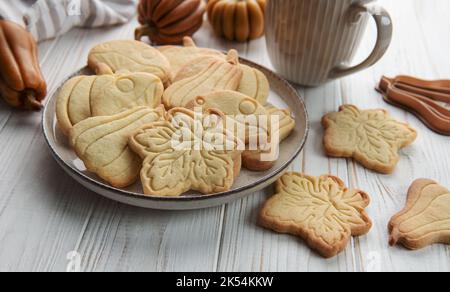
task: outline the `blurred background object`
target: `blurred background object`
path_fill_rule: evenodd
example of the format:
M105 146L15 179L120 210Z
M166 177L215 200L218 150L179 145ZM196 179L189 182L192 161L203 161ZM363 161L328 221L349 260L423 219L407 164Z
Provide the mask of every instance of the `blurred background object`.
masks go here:
M184 37L193 35L203 25L203 18L205 11L206 3L202 0L141 0L138 6L138 18L142 26L136 29L135 36L136 40L141 40L143 36L147 36L153 44L159 45L168 44L181 44Z
M261 37L264 35L265 24L264 23L266 0L210 0L207 6L208 18L216 34L229 40L232 41L244 42Z

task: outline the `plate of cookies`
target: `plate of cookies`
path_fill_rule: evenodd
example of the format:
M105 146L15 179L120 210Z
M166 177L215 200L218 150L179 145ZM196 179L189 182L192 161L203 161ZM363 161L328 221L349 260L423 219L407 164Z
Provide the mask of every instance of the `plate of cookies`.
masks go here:
M73 73L49 98L43 114L43 130L45 138L54 158L68 174L85 187L105 197L127 204L151 209L180 210L205 208L225 204L256 192L274 183L301 152L307 137L309 127L307 113L303 100L289 83L272 71L248 60L240 58L236 49L227 52L197 47L191 38L184 38L184 46L170 46L154 47L142 42L131 40L118 40L100 44L90 50L86 67Z

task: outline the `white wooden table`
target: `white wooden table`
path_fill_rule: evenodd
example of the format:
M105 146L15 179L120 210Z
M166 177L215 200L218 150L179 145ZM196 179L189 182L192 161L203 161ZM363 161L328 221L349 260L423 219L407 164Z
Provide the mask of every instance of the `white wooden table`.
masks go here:
M330 260L325 260L310 251L302 241L292 236L276 234L256 226L257 214L263 201L273 192L269 189L228 205L204 210L181 212L152 211L123 205L103 198L83 188L63 172L52 158L45 144L40 125L40 113L31 114L12 110L1 103L0 111L0 271L65 271L68 264L67 254L74 250L81 255L81 271L378 271L450 271L450 248L441 244L414 252L388 247L387 223L392 215L403 208L408 186L414 179L424 177L434 179L450 188L450 138L437 135L429 130L414 116L384 103L374 88L381 75L409 74L429 78L450 78L450 20L448 16L450 4L449 0L381 0L380 3L390 11L395 23L395 33L392 47L382 61L369 70L315 89L298 89L306 101L311 119L311 132L304 151L290 169L314 175L332 173L344 179L349 186L364 190L371 195L372 201L368 211L374 222L374 226L369 235L352 240L345 252ZM320 120L325 113L336 110L342 103L351 103L364 108L380 107L389 109L395 117L408 121L420 132L416 143L402 152L402 158L395 173L389 176L380 175L364 169L350 160L325 158L321 145L322 131ZM85 64L88 51L93 45L107 40L132 37L136 21L124 26L106 29L88 30L75 30L60 38L40 44L40 61L51 92L68 75ZM242 56L271 67L266 51L264 38L247 44L232 44L214 37L210 25L206 23L195 38L199 45L222 49L237 48ZM359 60L369 52L374 41L375 30L372 26L359 56Z

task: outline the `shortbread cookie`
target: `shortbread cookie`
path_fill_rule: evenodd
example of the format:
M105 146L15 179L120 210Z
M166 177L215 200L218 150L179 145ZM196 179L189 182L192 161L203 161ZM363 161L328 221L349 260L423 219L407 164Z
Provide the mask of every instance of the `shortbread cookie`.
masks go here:
M157 121L162 120L164 115L164 110L161 106L157 109L152 109L145 107L138 107L113 116L91 117L75 125L70 132L70 141L78 157L82 160L89 171L96 174L114 187L125 187L131 185L138 179L141 166L141 159L128 147L128 141L131 134L144 125Z
M264 146L259 150L247 150L242 153L243 166L247 169L254 171L265 171L271 169L275 165L279 152L279 144L289 136L295 128L296 123L289 109L279 109L270 104L265 105L267 113L270 117L277 116L279 124L278 131L272 128L272 131L270 135L270 139L273 139L274 135L278 135L278 141L269 141L268 145Z
M186 103L186 108L193 110L200 107L203 111L205 110L218 109L224 113L227 117L227 121L235 125L229 125L228 129L233 132L243 141L249 143L252 138L255 145L258 144L258 137L265 142L269 135L268 131L270 130L268 120L269 117L264 106L254 99L235 91L225 90L221 90L210 93L203 96L198 96ZM265 122L260 123L260 116L264 116L266 118Z
M162 46L157 49L169 60L172 71L174 77L180 69L185 65L191 61L199 57L214 56L224 58L225 55L221 52L213 49L205 48L201 48L197 47L193 40L189 37L185 37L183 40L183 46Z
M166 116L166 121L153 123L145 126L132 135L129 144L134 151L139 154L144 161L141 173L141 179L145 194L153 196L170 197L179 196L190 190L198 191L203 194L209 194L227 191L232 187L240 166L240 152L236 150L237 143L232 134L228 133L222 125L224 117L222 113L215 111L211 111L211 115L204 116L194 127L194 112L181 108L173 108Z
M255 99L259 102L264 105L266 104L269 96L270 91L270 87L269 82L266 76L259 70L246 65L239 65L243 71L243 76L237 91L242 93Z
M210 64L210 65L198 74L192 77L173 83L165 92L163 98L164 105L169 109L176 107L185 107L187 103L197 96L201 96L215 91L224 90L235 90L237 89L242 78L242 69L239 68L239 64L237 52L235 50L231 50L227 56L227 60L222 60L218 59Z
M141 73L136 73L113 75L103 75L98 77L93 84L91 92L90 104L93 116L97 116L114 115L126 109L133 108L139 106L146 106L151 108L155 108L161 105L164 88L163 84L157 76L149 73Z
M90 117L94 116L113 115L137 106L144 106L155 108L161 105L161 100L163 92L163 86L159 78L152 74L148 73L130 73L126 74L105 75L97 76L80 76L70 79L63 87L58 94L56 111L59 127L67 136L72 126Z
M370 200L367 194L358 190L349 190L339 178L332 176L313 177L296 173L286 173L276 182L276 194L266 202L260 214L260 223L265 227L280 233L288 233L303 238L310 247L326 258L331 258L344 250L352 236L359 236L367 234L371 228L372 224L364 209L369 205Z
M240 67L243 72L242 78L236 91L246 95L255 99L261 104L265 105L269 96L270 91L270 87L268 79L261 71L246 65L240 64ZM195 76L209 66L218 59L223 59L225 56L204 56L193 60L180 69L173 79L175 82Z
M345 105L340 108L340 111L328 114L323 118L322 123L325 129L324 141L324 145L327 155L334 157L351 157L360 163L365 167L381 173L388 174L393 172L399 159L398 150L409 145L416 139L417 135L416 131L407 124L399 122L390 117L387 111L383 110L360 110L356 107L352 105Z
M407 201L405 209L392 218L389 224L390 240L390 245L400 244L411 250L415 250L420 249L435 243L450 244L450 191L432 180L424 179L420 179L415 181L409 189Z
M61 89L58 94L56 105L56 113L59 127L64 134L67 136L74 125L92 116L90 105L90 91L97 76L78 76L67 81Z
M89 53L88 62L89 67L99 75L106 74L112 74L118 71L127 70L131 72L145 72L153 74L160 78L164 85L167 86L170 84L172 76L170 64L166 57L156 49L142 42L131 40L117 40L101 44L93 48Z

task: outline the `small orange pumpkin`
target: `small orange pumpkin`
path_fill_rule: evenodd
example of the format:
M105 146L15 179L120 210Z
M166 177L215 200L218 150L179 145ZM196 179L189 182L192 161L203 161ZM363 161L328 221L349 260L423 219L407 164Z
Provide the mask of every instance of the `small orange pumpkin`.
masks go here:
M243 42L261 37L264 33L264 19L266 0L210 0L207 5L207 9L209 20L213 27L217 35L222 36L231 41L237 40L235 41Z
M140 40L144 36L148 36L153 43L158 45L181 44L184 36L191 36L202 26L206 3L202 0L141 0L138 6L138 20L143 26L136 29L135 36L136 40Z

